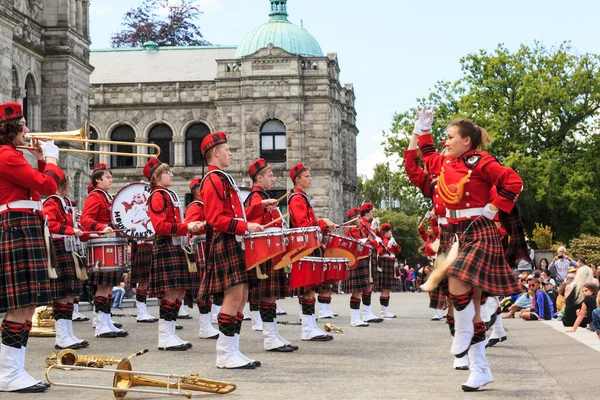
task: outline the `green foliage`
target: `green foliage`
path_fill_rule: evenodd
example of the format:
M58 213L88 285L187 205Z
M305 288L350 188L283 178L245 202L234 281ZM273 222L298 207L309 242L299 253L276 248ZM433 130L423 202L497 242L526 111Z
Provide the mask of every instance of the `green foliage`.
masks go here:
M558 240L565 242L581 234L600 235L600 189L600 134L597 129L600 106L600 56L593 54L581 54L575 51L568 42L549 48L537 42L532 46L522 45L514 54L501 44L494 52L481 51L461 58L462 77L455 82L437 82L427 97L417 99L417 103L436 107L434 126L432 132L437 143L444 137L447 124L455 117L467 117L488 130L494 141L488 150L504 163L517 171L524 180L524 189L520 200L523 220L527 230L532 231L535 222L550 225ZM384 144L387 154L401 154L408 144L414 117L412 109L396 114Z
M403 212L398 212L382 210L377 210L374 215L379 218L381 224L388 222L393 226L393 236L397 243L401 246L402 250L400 258L401 260L419 257L417 250L421 243L417 228L419 222L417 216L409 216Z
M546 225L542 225L538 223L535 223L535 227L533 230L533 239L538 249L548 250L552 248L552 239L553 235L551 227Z
M585 258L587 264L596 264L596 265L600 263L600 237L596 236L586 235L582 235L578 238L573 238L570 242L569 246L569 250L573 258Z

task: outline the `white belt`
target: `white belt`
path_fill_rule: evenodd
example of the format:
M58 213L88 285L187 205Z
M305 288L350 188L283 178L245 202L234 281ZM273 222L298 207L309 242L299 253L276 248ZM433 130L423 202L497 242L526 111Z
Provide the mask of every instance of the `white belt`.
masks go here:
M395 260L397 258L394 256L382 255L384 256L379 256L379 258L387 259L391 259Z
M0 205L0 212L11 209L30 209L34 211L38 211L42 209L42 203L37 201L23 200L19 200L17 201L13 201L6 204Z
M438 225L447 225L448 223L448 221L446 217L438 217Z
M52 240L53 239L59 239L63 238L68 237L68 235L54 234L53 232L51 235Z
M483 212L484 208L480 207L478 208L464 209L458 210L454 210L446 209L446 218L456 220L464 218L468 218L476 216L481 216Z

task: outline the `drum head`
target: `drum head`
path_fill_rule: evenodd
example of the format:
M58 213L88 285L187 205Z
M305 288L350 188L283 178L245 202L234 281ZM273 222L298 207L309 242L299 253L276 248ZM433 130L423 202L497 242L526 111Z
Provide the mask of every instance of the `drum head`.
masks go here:
M122 234L128 238L134 240L153 240L155 232L147 212L147 201L151 193L149 185L142 183L132 183L122 188L116 195L113 201L111 214L112 222L116 229L127 229Z
M241 202L244 203L247 198L253 189L246 187L239 187L240 197Z

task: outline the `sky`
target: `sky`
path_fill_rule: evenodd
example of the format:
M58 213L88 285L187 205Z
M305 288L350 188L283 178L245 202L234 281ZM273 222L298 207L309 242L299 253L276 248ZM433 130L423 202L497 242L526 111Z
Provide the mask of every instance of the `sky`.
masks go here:
M455 80L461 76L460 57L482 50L493 51L501 42L514 52L521 44L531 44L537 40L549 47L568 40L578 53L600 53L599 27L600 1L586 0L518 0L491 1L473 0L432 0L426 1L404 0L288 0L289 21L299 25L302 20L306 29L317 39L324 53L337 53L341 71L340 84L353 83L356 96L357 124L360 132L357 138L358 160L358 173L371 178L375 165L385 161L382 143L382 131L390 129L394 113L412 108L417 98L426 96L437 81ZM237 45L251 29L268 21L269 0L196 0L204 13L198 21L205 39L214 44ZM93 0L90 9L91 49L110 48L110 37L119 30L122 17L127 10L138 5L143 0Z

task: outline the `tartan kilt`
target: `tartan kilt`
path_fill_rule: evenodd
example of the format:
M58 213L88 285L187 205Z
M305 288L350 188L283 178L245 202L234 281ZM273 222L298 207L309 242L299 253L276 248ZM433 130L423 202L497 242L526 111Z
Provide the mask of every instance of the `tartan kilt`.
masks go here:
M454 233L450 227L446 227L440 226L440 239L438 251L438 256L449 251L453 242L453 237Z
M69 296L79 296L81 292L83 281L77 279L75 264L72 253L65 250L65 245L63 240L53 240L53 245L55 252L56 260L57 264L56 269L58 277L57 279L50 279L53 300L57 300Z
M287 296L289 292L289 283L287 277L283 268L277 270L273 270L271 260L270 260L260 265L261 271L265 274L269 276L268 278L263 280L257 279L256 284L250 291L248 300L251 301L260 300L273 297L278 298L283 298Z
M382 271L380 272L376 271L374 289L376 291L387 290L398 291L400 287L399 283L399 279L396 278L394 269L395 263L395 259L379 257L378 260L378 264Z
M131 283L134 285L141 282L149 282L151 273L153 258L153 244L149 243L139 243L132 246L135 250L132 255L131 272Z
M448 281L445 277L434 290L430 292L430 301L429 308L442 310L447 308L449 304L448 293L449 295L448 286ZM438 256L448 252L453 242L453 236L454 234L451 228L440 226L440 240L438 252Z
M359 260L357 268L349 271L349 279L344 281L344 292L346 293L361 292L367 289L369 284L369 261L372 256Z
M236 241L235 235L221 232L214 230L211 236L210 248L207 248L206 268L206 272L203 277L198 296L203 297L215 293L223 292L227 289L242 284L249 284L252 279L252 274L247 272L244 254L240 243Z
M122 275L123 277L124 269L123 271L103 272L94 272L88 273L89 278L88 281L88 285L95 286L100 286L98 285L114 287L112 286L118 286L122 280Z
M448 276L461 280L481 289L491 295L507 296L520 292L520 287L513 272L505 260L500 236L494 222L484 217L480 217L473 221L462 221L453 227L460 238L460 244L458 256L448 270Z
M164 292L171 290L184 290L191 289L192 285L192 274L189 272L187 260L184 250L178 245L173 245L171 241L171 237L158 237L154 244L152 269L151 267L149 292L150 296L159 298L163 297ZM194 259L192 253L192 261Z
M48 277L46 248L44 240L44 229L43 222L40 216L23 212L6 212L0 215L0 285L1 289L0 296L0 313L31 306L38 306L50 304L52 300L51 285Z

